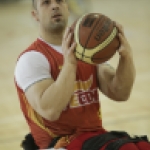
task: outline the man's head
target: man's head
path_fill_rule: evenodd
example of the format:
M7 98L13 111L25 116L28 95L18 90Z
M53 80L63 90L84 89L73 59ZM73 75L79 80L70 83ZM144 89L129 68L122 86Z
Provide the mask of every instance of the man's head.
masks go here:
M32 0L33 5L33 9L32 13L35 19L39 22L40 28L40 29L44 31L53 33L57 32L58 33L64 31L65 27L67 26L68 20L68 14L69 16L68 7L66 1L67 0Z

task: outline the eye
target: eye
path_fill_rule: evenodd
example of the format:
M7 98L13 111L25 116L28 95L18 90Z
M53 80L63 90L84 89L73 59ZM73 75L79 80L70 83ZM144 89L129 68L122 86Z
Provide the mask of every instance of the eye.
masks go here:
M57 0L58 3L63 2L63 0Z
M44 0L43 3L44 4L49 4L51 2L48 0Z

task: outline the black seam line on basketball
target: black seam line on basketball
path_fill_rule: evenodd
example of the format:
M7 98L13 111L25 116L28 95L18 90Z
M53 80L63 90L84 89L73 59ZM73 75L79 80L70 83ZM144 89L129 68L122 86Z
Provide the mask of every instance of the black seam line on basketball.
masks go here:
M111 40L110 43L104 47L103 49L101 49L101 52L103 52L106 47L108 47L109 44L111 44L112 41L113 41L113 39L115 39L117 35L117 33L116 33L115 37ZM116 48L116 50L113 51L115 54L116 52L119 47L118 48ZM94 56L99 52L97 52L94 55ZM113 26L114 29L115 27ZM112 33L113 31L111 32ZM117 31L118 32L118 31Z
M94 59L105 59L110 57L112 55L109 55L103 58L92 58ZM87 55L83 55L84 57L85 58L90 58L92 57L85 56ZM82 55L81 53L77 52L75 53L77 53L81 55ZM82 60L82 59L81 58L81 60Z
M117 50L115 52L115 49L111 55L113 56L116 52ZM108 46L108 45L104 47L101 51L103 51L105 47L106 48ZM97 52L92 56L94 56L99 52ZM95 58L93 59L97 59L99 58Z
M92 58L92 60L103 60L111 58L109 57L106 57L102 58Z
M85 44L84 51L83 49L82 56L82 60L83 58L83 53L85 52L85 48L87 45L90 39L92 34L96 27L99 23L104 17L105 16L101 16L101 19L99 15L99 19L94 27L90 33L86 43Z
M91 58L93 59L97 59L95 60L102 59L103 59L111 57L111 55L107 55L109 56L98 58Z
M105 16L101 16L101 19L99 15L99 19L92 30L91 31L88 38L86 43L85 44L84 51L83 49L82 56L82 60L83 58L83 53L85 52L85 48L87 45L90 39L92 34L96 27L99 23L104 17Z
M114 38L115 39L117 35L117 31L116 34L113 39L111 40L108 45L106 45L102 50L101 48L101 53L104 49L105 48L113 41ZM107 39L109 37L108 35ZM114 26L113 29L115 28ZM111 34L113 31L110 33ZM105 38L105 40L106 40L106 39Z

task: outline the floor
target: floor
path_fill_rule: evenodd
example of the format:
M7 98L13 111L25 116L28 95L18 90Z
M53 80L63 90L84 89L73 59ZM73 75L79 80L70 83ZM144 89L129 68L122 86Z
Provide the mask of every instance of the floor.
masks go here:
M128 131L132 135L142 135L146 134L150 138L150 67L150 10L149 8L150 4L150 0L128 0L124 1L116 0L106 0L108 1L100 0L92 0L90 7L89 12L96 12L103 13L124 26L124 30L133 50L134 59L136 67L136 79L131 96L127 102L120 102L118 103L110 100L102 94L101 97L102 109L103 123L104 127L109 130L124 130ZM14 84L13 77L16 60L20 52L24 50L38 35L37 26L30 14L31 8L30 0L23 0L15 3L7 4L0 4L0 136L0 149L3 150L21 150L20 142L23 138L25 134L29 132L28 127L21 112L17 95ZM118 56L117 54L109 61L113 67L117 67L118 61Z

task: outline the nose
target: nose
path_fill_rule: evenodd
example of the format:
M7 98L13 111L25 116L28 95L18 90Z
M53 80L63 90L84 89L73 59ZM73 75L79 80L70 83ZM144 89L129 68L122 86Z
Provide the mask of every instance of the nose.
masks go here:
M56 0L52 0L51 2L51 6L52 10L58 10L59 9L59 5Z

